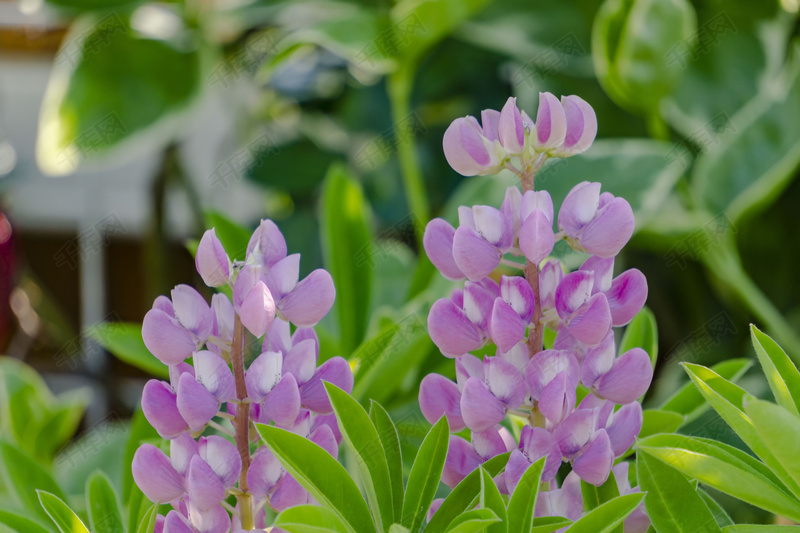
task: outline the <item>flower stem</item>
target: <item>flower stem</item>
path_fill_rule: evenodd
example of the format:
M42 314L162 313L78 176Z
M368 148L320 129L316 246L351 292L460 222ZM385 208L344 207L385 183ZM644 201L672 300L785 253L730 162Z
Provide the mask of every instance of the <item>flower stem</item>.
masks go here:
M535 309L533 319L533 328L529 335L527 344L530 358L543 349L544 327L541 322L542 314L539 283L539 269L538 265L526 259L524 275L530 285L534 295ZM524 175L521 180L523 193L533 189L535 172L542 165L537 165L531 172Z
M252 506L252 499L247 486L247 474L250 463L249 414L249 403L245 402L247 395L244 372L244 331L240 316L235 314L233 340L231 350L231 356L237 399L241 402L237 406L234 422L236 446L241 458L242 466L239 482L239 489L242 493L237 496L241 517L241 522L243 530L254 530L254 524Z

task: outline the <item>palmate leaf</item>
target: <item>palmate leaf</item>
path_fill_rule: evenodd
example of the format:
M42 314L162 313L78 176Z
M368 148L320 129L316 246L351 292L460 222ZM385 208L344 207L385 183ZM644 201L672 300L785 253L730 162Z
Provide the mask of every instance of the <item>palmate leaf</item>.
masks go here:
M797 416L800 408L800 372L782 348L771 338L751 324L751 338L760 363L777 403Z
M616 528L623 523L625 518L641 503L644 497L644 493L636 493L618 497L603 504L586 514L566 530L570 533L609 533L615 531Z
M448 449L449 435L449 426L446 418L442 417L432 428L425 437L420 447L411 469L406 487L401 520L401 525L407 527L411 533L415 533L419 531L424 521L427 511L430 506L440 482Z

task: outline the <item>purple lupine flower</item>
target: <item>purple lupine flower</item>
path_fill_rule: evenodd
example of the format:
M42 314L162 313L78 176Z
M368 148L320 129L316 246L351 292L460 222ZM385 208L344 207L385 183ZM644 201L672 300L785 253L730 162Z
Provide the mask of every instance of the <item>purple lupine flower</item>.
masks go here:
M438 374L427 374L420 384L419 402L422 414L433 425L444 415L447 419L451 431L458 432L467 427L462 418L460 404L461 394L457 384Z
M206 231L201 239L197 249L195 260L196 268L201 277L206 285L213 287L223 286L229 282L233 270L231 262L223 246L216 235L215 228Z
M558 99L552 94L548 92L539 93L539 105L535 125L535 134L532 139L532 144L535 150L539 152L546 152L554 150L560 147L565 141L567 130L567 121L564 109Z
M483 361L480 374L471 375L463 385L460 405L463 419L466 425L473 431L484 431L501 422L509 410L514 410L522 404L527 394L527 390L522 375L514 366L500 357L486 357Z
M607 193L600 194L601 183L582 182L574 187L566 197L559 211L558 224L560 231L564 233L569 244L575 249L605 258L612 257L619 253L632 236L635 222L633 212L627 201Z
M489 206L475 206L470 209L464 208L459 208L459 220L460 224L454 235L453 242L453 257L458 268L470 281L480 281L489 275L500 263L502 256L510 250L514 242L513 221L504 215L503 211Z
M520 217L521 223L519 233L519 247L528 260L538 265L551 253L555 243L554 235L552 230L553 222L553 207L550 195L545 191L527 191L522 197Z
M525 471L538 459L545 457L545 465L541 478L543 482L548 482L554 479L561 464L561 452L558 443L552 434L544 428L538 427L524 426L521 432L519 447L512 452L505 470L505 479L509 493L513 493Z
M428 316L428 329L430 337L443 354L448 357L456 357L482 347L489 338L489 323L495 299L500 295L500 287L493 281L487 278L479 282L466 282L463 291L459 290L454 291L450 299L441 299L434 303Z
M598 396L612 401L619 404L626 404L634 401L643 395L649 387L653 376L653 368L648 354L640 348L633 348L617 358L613 335L610 331L603 342L588 351L581 368L581 382Z
M516 104L516 98L510 96L501 111L498 118L498 139L508 155L513 156L520 155L523 151L525 144L526 130L522 115Z
M594 277L592 272L579 270L566 275L559 284L555 296L555 304L556 310L568 332L584 344L591 346L599 344L606 336L612 327L612 320L610 308L605 293L593 293L594 283Z
M443 482L452 489L459 483L473 470L491 458L511 450L514 446L514 441L507 429L498 426L488 428L482 431L473 431L471 437L471 443L460 437L454 435L450 437L449 445L442 478Z
M443 143L444 154L451 167L457 172L465 176L483 175L495 173L502 167L507 156L500 143L497 136L497 123L499 116L496 111L492 112L488 110L482 116L482 126L472 115L454 120L444 134Z
M560 488L540 492L537 499L535 509L535 516L539 517L548 516L563 516L573 521L577 521L583 513L584 508L582 496L580 479L577 474L573 471L566 476Z
M613 278L614 258L602 258L598 256L592 256L583 263L579 270L594 272L595 282L592 290L593 294L600 292L605 293L611 313L613 327L619 327L628 324L643 307L646 300L648 291L646 278L637 268L630 269Z
M650 527L651 523L644 506L644 501L624 520L624 529L625 533L646 533ZM638 487L631 487L629 479L629 463L625 462L620 462L612 468L620 495L624 495L641 492Z
M577 96L561 96L561 104L565 114L566 122L566 133L564 141L552 154L557 157L567 157L584 152L592 145L597 133L597 121L595 112L589 104Z
M573 410L576 400L576 390L579 379L579 365L576 356L567 350L543 350L531 358L525 369L525 376L528 390L533 400L538 403L538 408L547 419L554 423L559 423Z

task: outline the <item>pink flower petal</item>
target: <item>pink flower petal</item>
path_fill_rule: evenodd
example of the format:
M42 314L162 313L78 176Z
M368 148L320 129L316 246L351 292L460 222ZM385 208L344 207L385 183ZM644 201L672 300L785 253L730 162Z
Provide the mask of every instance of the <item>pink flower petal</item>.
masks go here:
M154 427L161 437L168 439L174 438L186 431L189 426L180 413L177 406L177 397L168 384L152 378L144 385L142 396L142 406L143 414L150 424Z
M202 430L209 421L215 416L219 409L219 403L209 391L188 374L182 374L178 384L177 395L177 406L181 415L187 422L192 431L197 431Z
M182 326L177 320L159 309L152 309L145 314L142 326L142 337L147 348L153 355L165 364L172 365L182 362L191 355L196 348L196 342L189 331Z
M473 431L484 431L493 427L505 418L505 406L489 389L479 378L469 378L466 382L462 391L461 402L461 411L465 424Z
M419 396L419 404L423 415L430 424L436 423L445 414L451 431L458 432L466 428L461 414L460 403L460 392L456 384L443 376L438 374L428 374L423 379L420 385Z
M173 469L169 459L162 451L150 444L142 444L135 453L132 462L132 474L136 484L149 500L155 503L157 502L168 503L178 498L184 493L184 485L182 476Z
M452 280L459 280L465 277L458 267L453 257L453 241L455 233L455 229L447 222L440 218L435 218L427 224L423 238L423 246L428 257L445 278Z
M501 254L497 248L485 240L477 231L462 225L456 231L454 236L453 253L455 262L459 269L470 281L478 281L488 276L500 263Z
M454 357L467 353L482 346L484 342L482 335L478 327L470 321L462 310L456 307L454 303L446 299L440 299L432 305L428 318L428 331L431 339L445 356Z
M305 278L287 295L278 302L278 307L285 318L296 325L302 327L310 327L316 325L332 308L335 298L335 289L331 275L325 269L318 269L313 271Z

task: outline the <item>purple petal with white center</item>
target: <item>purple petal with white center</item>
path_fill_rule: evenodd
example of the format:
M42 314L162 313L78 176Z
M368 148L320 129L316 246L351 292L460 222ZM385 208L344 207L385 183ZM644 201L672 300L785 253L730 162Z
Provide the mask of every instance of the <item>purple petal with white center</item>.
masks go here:
M591 256L581 265L580 270L585 271L590 271L594 273L594 281L593 292L606 292L611 288L612 284L614 261L614 257L604 258L597 256Z
M466 226L474 230L475 229L475 224L473 212L473 208L466 206L458 206L458 218L459 226Z
M339 446L333 431L328 425L321 425L310 433L309 440L310 440L324 449L334 458L338 458L338 452Z
M501 351L506 351L511 349L525 337L526 329L526 324L519 316L509 304L505 302L501 297L495 299L491 317L490 330L492 339Z
M220 505L214 505L211 509L205 510L201 510L197 508L193 508L190 512L190 519L197 533L229 533L231 530L231 520L226 510Z
M585 409L580 409L575 411L553 429L553 435L557 441L564 458L570 459L584 447L592 436L595 428L595 414L593 410Z
M548 92L540 93L539 94L539 104L536 121L536 134L533 139L533 145L539 151L557 148L562 145L566 136L567 124L564 110L558 99L552 94Z
M521 405L527 395L527 389L523 377L520 373L512 364L499 357L487 357L484 358L484 369L485 381L493 395L498 399L505 404L507 408L513 410Z
M266 334L262 346L262 352L272 351L286 353L292 348L293 344L289 322L278 317L276 317Z
M600 486L607 480L613 464L614 459L614 455L606 430L600 429L596 433L590 442L582 452L580 456L573 460L573 469L580 478L588 483L596 486Z
M248 397L257 403L261 403L269 393L277 384L280 380L282 375L283 355L279 352L268 351L261 354L251 363L245 374L245 381Z
M458 308L454 303L446 299L440 299L433 304L428 316L428 331L432 340L445 356L454 357L464 354L481 347L484 342L481 332L478 327L470 321L462 309Z
M500 263L501 255L497 248L485 240L477 231L462 225L456 231L454 236L453 253L455 262L459 269L470 281L478 281L488 276Z
M474 449L483 461L485 461L491 458L508 451L505 441L497 428L492 428L488 430L480 432L473 432L471 436L472 445Z
M635 401L647 391L652 380L653 370L650 358L646 352L640 348L633 348L622 355L615 361L611 370L598 378L593 385L592 389L596 394L617 404L625 404Z
M528 190L522 197L520 208L520 219L524 221L528 217L537 210L543 212L551 227L554 219L554 211L552 199L550 195L547 191L538 191Z
M135 453L132 462L132 474L137 486L151 502L170 502L180 497L184 492L184 485L182 476L174 470L168 457L156 447L150 444L142 444Z
M544 388L560 374L565 374L569 388L575 389L578 383L579 373L579 365L575 355L565 350L543 350L534 355L530 360L525 369L525 377L528 390L534 400L538 401Z
M520 209L522 198L521 193L517 187L508 187L501 207L501 212L512 230L512 241L515 240L519 232L520 220Z
M606 429L615 457L619 457L627 451L633 444L642 429L643 421L643 413L641 405L635 401L621 407L621 408L614 413L611 423Z
M568 236L572 238L576 238L582 228L595 218L599 207L600 194L601 184L597 182L588 182L584 181L576 185L568 194L564 200L560 208L558 218L558 227Z
M482 360L471 354L466 354L456 358L455 368L457 384L461 391L468 378L475 377L484 381L484 366Z
M182 475L186 475L191 458L199 453L199 444L192 438L190 434L185 432L170 441L170 461L173 468Z
M592 145L597 133L597 121L595 112L589 104L577 96L561 96L561 103L566 117L566 134L564 142L558 150L557 155L564 156L576 155L585 151Z
M270 505L278 511L282 511L288 508L309 503L311 496L291 475L287 474L283 478L270 498Z
M178 410L176 395L168 384L152 378L144 385L142 396L142 410L145 417L162 438L171 439L183 433L188 429L188 425Z
M591 388L598 378L600 376L608 372L612 367L616 358L616 349L613 332L610 330L605 339L597 346L588 350L586 356L581 365L581 381L584 386Z
M481 237L504 253L509 250L513 242L513 232L512 221L508 220L500 210L490 206L480 205L473 206L473 218L475 225L475 229Z
M551 309L555 308L555 295L557 289L565 275L563 270L559 261L555 259L548 259L541 268L539 274L539 280L540 298L541 306L543 310Z
M230 277L232 268L230 260L227 255L222 244L217 237L214 228L206 231L201 239L196 252L195 261L196 268L204 282L210 287L218 287L227 284Z
M523 341L514 345L510 350L506 351L498 350L497 355L513 365L518 371L524 375L526 367L530 359L528 346Z
M613 326L618 327L628 324L642 308L647 298L648 290L646 277L637 269L629 269L615 278L606 294L611 312Z
M603 257L612 257L618 254L633 234L635 223L633 212L629 203L624 198L615 198L609 203L600 209L595 218L584 227L579 240L581 246L589 253Z
M500 117L500 112L492 109L486 109L481 112L481 130L484 137L491 141L498 140L498 125Z
M460 393L455 383L441 375L432 373L424 377L420 385L419 396L419 404L423 415L430 424L436 423L442 416L446 416L451 431L456 432L460 431L466 427L461 415L460 402Z
M171 292L171 297L175 311L175 315L181 325L193 333L201 339L206 339L211 333L213 325L213 315L209 305L200 293L192 287L187 285L178 285Z
M452 489L459 483L471 472L483 462L481 458L470 443L458 436L452 435L450 437L446 459L442 476L442 481Z
M423 238L423 245L427 256L444 277L451 280L456 280L463 279L465 276L458 267L453 256L453 241L455 233L455 229L446 221L440 218L437 218L430 221L426 227Z
M182 326L177 320L159 309L151 309L144 317L142 327L142 337L147 348L158 359L165 364L172 365L182 362L191 355L196 348L196 342L189 331Z
M296 419L300 412L301 406L301 401L300 392L296 380L292 374L285 374L278 383L267 396L263 403L267 416L279 426L286 426L292 423Z
M284 358L282 371L284 374L289 373L293 375L300 386L312 378L316 369L317 359L317 341L314 339L307 339L296 343L289 351Z
M521 225L519 235L519 246L526 258L533 263L538 265L542 261L552 252L555 242L555 238L552 229L552 222L546 219L546 215L541 211L537 210L524 219Z
M181 375L185 373L193 377L195 376L194 367L187 363L182 362L175 365L169 365L168 370L170 378L170 384L173 390L176 390Z
M550 421L554 423L558 423L564 420L574 409L576 400L576 391L575 387L570 387L570 380L565 372L561 372L542 389L539 399L538 407L542 414Z
M212 297L211 309L214 317L213 321L212 334L222 339L232 341L234 324L235 312L232 304L229 298L224 293L215 293Z
M266 332L275 317L275 303L269 290L263 281L258 281L247 294L242 303L240 310L242 325L246 328L256 337L262 337Z
M207 463L219 478L226 489L232 488L238 479L241 472L242 464L241 458L235 446L223 437L214 435L200 438L198 444L200 458Z
M520 154L525 143L525 131L521 114L516 104L516 98L510 96L499 114L498 123L498 137L501 144L509 155L516 155Z
M460 404L463 420L472 431L484 431L493 427L505 418L506 407L489 389L483 381L473 377L468 379L463 387Z
M562 457L561 450L557 441L553 434L543 428L539 427L524 426L520 435L520 443L519 448L528 459L532 463L543 457L547 457L542 475L542 480L546 482L555 478L562 461Z
M265 277L265 282L270 292L275 300L279 300L292 291L297 284L299 279L300 263L300 254L292 254L277 262L270 268Z
M559 316L565 320L583 306L591 296L594 282L594 277L592 272L579 270L566 275L558 286L555 293L555 306Z
M326 361L318 368L314 377L302 386L300 390L303 406L318 414L329 414L333 411L323 384L323 380L331 383L348 393L352 391L354 382L352 372L347 361L341 357L336 356Z
M532 288L526 279L520 276L502 276L500 284L500 293L503 300L508 303L526 324L530 322L533 316L535 309L535 299Z
M605 294L598 293L594 295L576 311L566 324L568 330L581 342L589 346L594 346L602 342L610 330L612 325L610 309Z
M316 325L332 308L335 297L335 287L331 276L325 269L318 269L311 272L307 277L300 281L292 291L278 302L278 307L285 318L299 327L310 327Z
M225 498L226 492L222 482L218 476L206 462L202 460L200 456L196 455L191 459L186 478L186 491L191 499L192 505L201 510L208 510L217 505Z
M247 474L247 483L248 487L256 501L259 501L267 495L272 488L277 484L284 472L280 463L273 453L264 445L254 454L249 468Z
M282 259L287 256L287 248L285 240L280 230L272 220L262 220L259 226L254 232L248 244L246 255L247 262L270 267Z
M160 310L164 312L169 316L174 317L174 307L171 300L166 296L160 295L153 301L152 309L156 309Z
M446 131L443 137L443 148L446 160L455 171L462 175L467 176L481 175L497 163L491 152L492 141L485 138L480 127L474 117L463 117L453 121Z
M193 353L193 359L196 379L200 383L220 402L225 402L235 397L235 385L233 375L229 366L219 355L209 351L201 351Z
M312 327L307 327L303 328L297 328L291 338L293 345L296 345L306 340L313 340L315 344L315 351L318 355L319 351L319 339L314 328Z
M164 521L163 533L195 533L195 531L192 527L188 519L176 511L171 509L167 515Z
M187 374L182 374L179 382L177 392L177 406L181 415L188 424L192 431L197 431L202 430L209 421L215 416L219 409L219 402L210 392L193 378Z
M489 323L495 298L494 291L489 290L481 284L469 281L466 281L464 285L463 300L463 309L466 316L470 321L484 331L489 331Z

